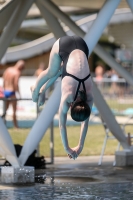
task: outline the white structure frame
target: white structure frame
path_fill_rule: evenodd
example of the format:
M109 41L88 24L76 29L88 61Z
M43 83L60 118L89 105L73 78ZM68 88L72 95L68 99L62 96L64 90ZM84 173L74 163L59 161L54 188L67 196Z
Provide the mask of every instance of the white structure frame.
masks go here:
M109 65L113 68L122 76L126 79L126 81L133 85L133 77L125 70L99 45L97 43L102 34L104 30L108 24L115 10L118 6L121 0L107 0L104 5L101 9L91 27L86 33L78 26L50 0L27 0L19 0L16 8L16 0L14 0L14 4L11 4L15 10L10 19L6 25L0 39L0 46L3 46L0 49L0 59L2 59L6 51L12 40L16 34L30 7L35 2L38 7L43 15L56 38L58 38L66 34L59 22L58 19L62 20L70 29L73 33L82 37L86 42L90 51L90 55L93 50L99 57L100 57ZM13 149L13 145L5 126L1 119L0 120L1 129L0 132L0 141L4 141L2 146L0 142L1 148L1 153L5 155L6 159L14 166L18 165L23 166L29 156L37 146L41 140L50 124L59 107L60 100L61 94L61 82L59 81L54 91L48 101L44 109L39 116L32 128L25 142L18 160L15 154ZM102 118L105 122L112 133L115 137L121 144L125 152L126 151L132 151L122 130L111 111L106 102L102 96L95 83L93 89L94 98L94 102L100 113ZM128 4L133 12L133 0L127 0ZM46 119L44 123L42 123L43 119ZM50 111L49 116L46 114ZM5 9L5 13L7 13L7 9Z

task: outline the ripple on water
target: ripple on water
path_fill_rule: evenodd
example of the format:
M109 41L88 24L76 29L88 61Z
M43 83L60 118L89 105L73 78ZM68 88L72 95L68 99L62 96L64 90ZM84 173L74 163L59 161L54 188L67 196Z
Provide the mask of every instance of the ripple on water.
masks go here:
M47 182L43 183L38 183L31 187L21 187L15 188L1 189L1 186L0 189L0 200L53 200L77 200L75 199L82 200L133 200L133 183L100 183L92 182L90 183L86 182L82 182L76 183L75 178L74 181L69 182L65 181L63 183L63 179L58 180L50 177L45 177Z

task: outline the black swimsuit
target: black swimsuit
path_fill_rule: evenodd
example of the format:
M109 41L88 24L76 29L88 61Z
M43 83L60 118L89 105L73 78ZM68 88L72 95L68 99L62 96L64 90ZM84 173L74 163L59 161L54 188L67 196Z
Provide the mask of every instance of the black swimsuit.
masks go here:
M67 63L69 56L69 55L73 50L78 49L84 52L87 58L88 61L88 59L89 51L87 46L85 42L81 37L75 36L63 36L65 37L61 37L59 41L59 54L63 62L63 66L62 79L66 76L68 76L72 77L78 81L79 82L76 93L74 100L75 101L77 97L78 93L81 83L82 83L85 93L86 93L86 90L84 82L86 80L90 77L90 74L85 77L84 79L80 79L71 74L67 73L66 68Z

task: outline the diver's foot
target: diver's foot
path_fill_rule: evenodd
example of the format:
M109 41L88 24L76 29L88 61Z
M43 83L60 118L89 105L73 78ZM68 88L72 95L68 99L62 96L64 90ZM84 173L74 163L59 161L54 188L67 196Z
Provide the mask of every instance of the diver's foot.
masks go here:
M32 94L32 98L33 102L37 102L38 100L38 93L36 91L34 86L31 86L30 89Z
M43 93L39 93L38 104L39 107L43 105L45 101L45 94Z

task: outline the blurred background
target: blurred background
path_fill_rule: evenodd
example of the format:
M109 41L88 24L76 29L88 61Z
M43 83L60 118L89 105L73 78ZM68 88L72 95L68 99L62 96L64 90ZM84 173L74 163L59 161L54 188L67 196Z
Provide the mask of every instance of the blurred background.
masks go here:
M30 86L34 84L39 73L48 67L49 56L52 45L56 39L55 39L53 34L46 21L35 3L33 3L29 10L18 31L0 62L0 87L3 88L3 74L6 69L11 66L14 66L17 61L21 59L25 61L25 67L20 78L19 83L20 91L22 99L18 101L16 114L18 122L20 128L17 130L13 128L12 117L12 107L10 106L6 113L6 115L4 119L7 127L13 139L14 143L18 143L22 145L30 129L33 125L43 107L39 109L36 104L32 102L31 97ZM118 123L126 123L127 119L132 117L133 113L133 87L122 77L114 70L109 67L104 61L93 52L92 52L88 60L91 71L91 74L93 78L110 108L116 117ZM120 65L133 75L133 15L126 0L122 0L104 31L98 42ZM98 13L104 4L106 0L94 0L96 1L88 0L52 0L59 8L63 12L68 16L85 31L89 30ZM103 142L106 132L104 128L98 111L95 104L92 109L92 114L90 119L89 134L82 155L100 155ZM48 132L41 141L40 148L40 154L50 158L49 142L50 144L50 134L54 129L55 135L55 156L61 156L66 154L61 146L61 141L59 136L58 121L58 112L53 120L52 128L50 125ZM71 139L71 145L75 145L77 137L75 132L79 132L79 124L74 122L68 115L68 134ZM0 0L0 14L1 12L0 20L5 19L2 13L3 10L8 8L12 2L11 0ZM118 142L114 140L109 144L105 154L114 154ZM0 103L0 115L2 116L4 109L4 102L1 98ZM60 22L62 27L71 35L68 30L68 28L61 20ZM54 85L46 94L46 98L48 99L53 89ZM127 127L127 132L131 132L132 126ZM3 30L1 20L0 33L2 35ZM73 133L73 138L71 134L71 133Z

